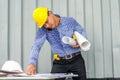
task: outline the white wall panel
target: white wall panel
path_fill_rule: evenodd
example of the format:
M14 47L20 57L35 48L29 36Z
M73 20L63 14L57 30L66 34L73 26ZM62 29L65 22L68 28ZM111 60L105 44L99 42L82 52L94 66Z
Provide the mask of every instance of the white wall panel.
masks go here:
M8 44L9 46L8 41L8 36L9 38L8 33L9 35L8 26L8 1L7 0L4 0L0 1L0 12L1 10L0 15L0 60L1 58L0 63L0 68L2 64L8 59L9 50L8 47L9 49Z
M94 53L95 55L94 50L94 29L93 24L94 26L93 21L93 4L92 0L85 0L85 16L86 14L85 19L85 26L87 34L87 37L88 39L91 43L91 49L87 54L88 58L87 56L87 63L86 61L87 66L86 67L87 71L87 75L90 79L91 78L95 76L95 63L94 65L95 60L95 56Z
M9 15L8 13L9 19L8 18L9 22L9 26L8 24L9 30L9 35L8 33L9 37L9 41L8 39L9 45L9 55L10 53L9 58L11 60L19 61L21 64L21 58L22 60L21 53L21 0L12 0L10 1L9 2Z
M103 58L104 60L103 55L103 46L102 42L103 44L102 34L103 36L102 31L102 24L101 20L102 22L101 17L101 0L93 0L93 20L94 26L93 24L94 30L94 47L95 53L94 51L95 59L95 75L96 77L100 77L104 76L104 72L103 63L104 65Z
M112 60L113 62L112 55L112 46L111 48L112 44L111 27L111 23L110 19L111 21L110 14L110 0L102 0L102 17L101 15L102 19L102 28L103 32L102 30L103 34L103 52L104 56L103 54L104 60L104 76L107 77L113 77L112 66L113 68L112 64L113 64Z
M22 42L21 40L22 44L21 42L22 46L22 54L23 60L22 58L23 62L24 70L26 69L28 63L30 52L30 50L32 46L35 36L37 27L36 26L36 25L33 20L32 15L33 10L36 8L36 1L34 0L22 0L22 17L21 15L22 19L21 22L22 20L22 27L21 25L22 28L22 32L21 30L22 34L22 40L21 38Z
M120 15L119 10L120 6L119 8L120 3L119 5L119 0L113 0L115 1L111 0L110 2L111 8L111 18L112 32L112 46L113 50L112 48L113 52L113 67L114 77L120 77L120 70L119 66L120 68L120 64L119 60L120 58L119 59L120 53L120 35L119 37L120 31Z
M67 10L68 12L67 8L68 4L67 6L67 0L54 0L52 4L54 4L52 6L54 7L52 9L54 13L59 14L62 16L67 16Z

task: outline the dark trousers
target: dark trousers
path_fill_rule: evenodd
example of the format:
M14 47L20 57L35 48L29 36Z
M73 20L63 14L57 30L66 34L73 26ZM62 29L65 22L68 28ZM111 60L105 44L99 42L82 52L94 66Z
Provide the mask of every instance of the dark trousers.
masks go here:
M86 71L85 67L84 60L81 54L80 54L76 56L71 59L67 59L66 61L66 59L62 59L58 61L59 60L54 60L53 62L53 66L51 72L52 73L69 73L78 74L78 77L74 77L73 80L86 80ZM64 79L55 79L58 80L66 80Z

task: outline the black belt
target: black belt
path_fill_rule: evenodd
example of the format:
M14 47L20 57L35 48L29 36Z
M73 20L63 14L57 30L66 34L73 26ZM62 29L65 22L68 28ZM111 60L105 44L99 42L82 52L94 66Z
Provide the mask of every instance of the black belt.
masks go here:
M82 52L75 52L77 53L72 53L72 54L61 57L58 58L62 59L71 59L76 56L80 54Z

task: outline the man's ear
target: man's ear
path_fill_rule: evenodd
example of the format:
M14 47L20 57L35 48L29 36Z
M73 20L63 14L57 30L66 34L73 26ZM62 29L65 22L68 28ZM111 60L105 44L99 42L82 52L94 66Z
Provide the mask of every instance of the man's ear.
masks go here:
M50 14L54 13L52 11L48 11L49 15Z

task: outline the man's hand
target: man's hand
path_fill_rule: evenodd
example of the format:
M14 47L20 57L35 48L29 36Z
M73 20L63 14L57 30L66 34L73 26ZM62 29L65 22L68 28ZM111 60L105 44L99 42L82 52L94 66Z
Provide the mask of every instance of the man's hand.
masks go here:
M32 64L30 64L27 66L26 73L26 74L31 75L35 75L36 73L36 66Z
M76 45L72 46L74 45L71 45L72 48L80 48L79 43L78 45L77 39L75 35L72 36L73 40L77 41L76 42Z
M78 43L76 39L75 42L76 40L76 45L73 46L73 45L70 47L76 48L80 48L79 44Z

